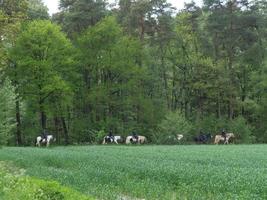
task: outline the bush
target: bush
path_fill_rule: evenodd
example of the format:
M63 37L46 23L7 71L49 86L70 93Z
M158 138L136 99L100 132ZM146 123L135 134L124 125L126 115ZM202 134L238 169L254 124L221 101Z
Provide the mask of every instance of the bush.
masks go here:
M1 168L0 175L0 199L11 200L68 200L92 200L93 198L83 195L76 191L70 188L61 186L60 184L54 181L47 181L29 177L22 177L19 175L15 175L5 172Z
M230 132L234 133L236 137L235 141L238 143L249 143L254 142L255 138L252 134L252 128L251 126L247 124L246 120L242 117L238 117L233 120L228 120L224 118L219 119L212 115L202 119L197 122L194 128L194 130L197 134L201 130L205 133L211 133L213 136L217 134L221 134L222 129L226 129L226 132Z
M170 144L177 143L176 135L179 134L183 134L184 136L183 140L189 136L192 129L192 126L190 122L179 112L169 112L161 122L158 127L158 129L156 132L153 136L154 142L158 144Z
M239 117L230 122L230 128L229 130L234 133L236 138L235 141L239 143L249 143L254 142L255 138L252 134L252 128L246 121L243 117Z
M215 115L212 115L204 117L203 118L197 121L196 121L194 129L194 134L197 135L201 131L206 134L209 133L213 135L217 134L218 133L223 129L229 130L228 129L228 125L227 120L223 119L224 118L219 119L214 116Z
M103 130L99 130L101 131L97 131L95 138L95 142L98 143L102 143L104 137L107 135L105 131Z

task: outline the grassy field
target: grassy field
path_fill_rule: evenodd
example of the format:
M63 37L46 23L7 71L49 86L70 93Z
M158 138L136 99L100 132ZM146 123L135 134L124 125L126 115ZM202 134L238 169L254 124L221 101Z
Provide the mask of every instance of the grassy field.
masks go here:
M12 161L18 167L25 169L27 175L42 179L55 180L64 185L72 188L84 194L92 196L98 199L148 199L170 200L173 199L213 199L267 199L267 145L230 145L226 146L202 145L193 145L185 146L181 145L178 146L89 146L42 148L4 148L0 150L0 160L5 161Z

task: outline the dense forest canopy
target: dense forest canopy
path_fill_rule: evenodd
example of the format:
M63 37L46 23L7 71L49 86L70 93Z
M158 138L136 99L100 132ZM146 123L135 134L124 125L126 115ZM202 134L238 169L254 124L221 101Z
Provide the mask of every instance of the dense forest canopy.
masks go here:
M267 38L267 4L265 0L204 0L201 8L193 2L184 5L184 9L178 11L165 0L119 0L117 6L111 6L104 0L60 0L59 12L49 17L47 8L41 0L3 0L0 6L0 143L12 145L32 145L35 138L44 128L57 137L57 142L65 144L89 142L96 143L111 129L115 134L126 136L134 131L147 137L152 143L164 143L167 136L183 133L188 141L201 131L214 134L224 129L237 133L237 141L244 143L253 142L267 142L267 60L266 56Z

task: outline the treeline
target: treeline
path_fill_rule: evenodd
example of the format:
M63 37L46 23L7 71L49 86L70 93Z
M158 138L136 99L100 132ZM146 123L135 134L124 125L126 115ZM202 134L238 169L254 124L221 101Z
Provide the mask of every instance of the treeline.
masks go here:
M267 33L267 3L263 0L204 0L202 8L193 2L185 5L183 10L178 11L165 0L120 0L116 6L110 5L104 0L60 0L60 11L50 18L44 5L41 0L3 0L0 6L0 138L2 144L30 145L43 129L56 135L58 143L64 144L90 142L97 143L107 131L112 130L116 134L126 136L134 130L139 134L147 136L149 140L155 143L167 143L167 137L184 134L188 140L201 131L208 133L218 133L221 129L236 132L238 142L267 142L267 65L266 61Z

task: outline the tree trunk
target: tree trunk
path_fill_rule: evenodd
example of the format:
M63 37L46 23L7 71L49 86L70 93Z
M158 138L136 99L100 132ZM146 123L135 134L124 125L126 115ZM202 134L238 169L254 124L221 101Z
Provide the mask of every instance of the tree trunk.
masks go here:
M21 121L20 104L18 88L17 74L16 70L15 71L14 69L15 75L14 73L15 77L15 78L13 82L15 89L16 96L15 100L16 114L16 128L17 126L16 135L16 140L17 140L16 142L18 146L21 146L23 143L22 136L21 125ZM14 63L14 64L15 70L16 68L16 63Z
M41 111L41 126L43 130L46 129L46 118L47 120L45 112L43 111Z
M40 113L40 121L42 130L46 129L46 118L47 120L46 115L44 109L43 101L41 100L39 100L39 107L40 111L39 109Z
M139 36L141 41L143 42L144 40L145 26L144 15L141 15L139 19Z
M61 120L63 128L64 137L65 141L65 145L68 145L69 143L69 136L67 127L66 122L64 117L61 117Z
M220 96L218 93L217 104L217 118L221 118L221 105Z
M228 49L229 69L227 70L230 70L230 76L231 84L233 91L235 88L235 72L233 68L234 58L234 44L235 42L233 36L234 35L233 16L235 1L231 2L230 3L230 24L229 31L230 43ZM234 96L232 90L230 94L229 105L229 119L233 120L234 110L234 104L233 106L234 100Z
M23 144L22 140L21 125L21 119L20 108L20 104L19 99L20 98L16 97L16 122L17 128L16 133L17 145L21 146Z
M160 61L161 59L161 67L162 73L164 84L164 90L166 91L164 91L166 98L167 104L167 108L170 109L171 107L170 99L169 96L168 85L167 70L165 64L165 60L164 55L165 53L163 49L163 46L164 45L160 44L160 48L161 56Z
M245 112L244 103L246 99L246 95L243 93L241 97L242 102L242 106L241 111L242 116L245 116Z
M229 108L228 111L228 116L230 120L232 120L234 115L233 99L233 96L231 96L229 101L228 108Z
M55 132L56 142L59 144L60 143L59 130L60 123L58 122L60 122L58 118L59 117L54 117Z

